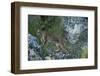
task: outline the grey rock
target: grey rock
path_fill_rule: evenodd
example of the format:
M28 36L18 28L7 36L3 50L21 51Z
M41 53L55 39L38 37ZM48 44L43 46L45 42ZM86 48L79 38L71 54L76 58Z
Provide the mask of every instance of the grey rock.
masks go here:
M28 47L29 45L28 52L28 58L30 61L33 60L42 60L42 57L40 55L41 47L38 42L38 39L34 36L33 36L30 34L28 34Z
M40 48L40 46L36 37L31 35L32 34L28 34L28 45L33 48Z
M65 30L64 28L65 32L65 36L68 41L72 44L75 44L79 39L79 37L81 33L82 32L88 28L88 26L87 17L72 17L68 16L70 17L64 17L64 26Z
M30 49L28 50L29 54L28 57L29 55L28 59L29 61L36 60L42 60L42 58L33 50L35 49Z
M51 60L51 57L50 56L46 56L45 59L46 60Z
M63 59L65 55L63 52L57 52L59 53L55 53L55 59Z

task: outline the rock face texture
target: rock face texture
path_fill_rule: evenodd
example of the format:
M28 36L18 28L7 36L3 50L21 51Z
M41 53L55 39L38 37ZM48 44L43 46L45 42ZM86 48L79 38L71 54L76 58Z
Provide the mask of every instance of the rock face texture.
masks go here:
M88 56L88 18L86 17L80 17L68 16L64 17L52 16L33 16L33 15L28 17L28 31L29 29L28 34L29 32L28 37L28 59L29 61L36 60L48 60L65 59L70 59L83 58L87 58Z
M31 35L32 34L28 34L28 57L29 55L28 60L32 61L30 60L41 60L42 59L39 54L41 47L38 42L37 38L36 37Z
M87 30L88 26L87 22L87 18L81 17L64 17L64 25L65 29L64 29L66 33L65 34L66 37L71 44L75 44L79 39L80 34L85 30Z

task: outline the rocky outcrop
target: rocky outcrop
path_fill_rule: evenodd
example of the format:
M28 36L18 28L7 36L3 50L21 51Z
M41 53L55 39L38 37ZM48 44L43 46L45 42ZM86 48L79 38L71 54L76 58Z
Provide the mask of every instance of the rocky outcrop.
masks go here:
M71 17L64 17L64 24L65 36L68 41L72 44L75 44L79 39L79 37L81 33L82 32L87 29L88 25L87 23L88 23L87 19L88 21L87 17L73 17L69 16Z
M31 35L32 34L28 34L28 60L31 60L29 61L34 60L42 60L42 59L39 54L40 52L41 46L40 46L36 37Z

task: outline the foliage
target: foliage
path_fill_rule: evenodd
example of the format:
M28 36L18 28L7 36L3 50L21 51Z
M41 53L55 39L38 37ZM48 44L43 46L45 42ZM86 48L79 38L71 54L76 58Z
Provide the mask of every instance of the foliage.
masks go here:
M88 48L84 48L82 49L81 58L87 58L88 57L88 53L86 52L88 52Z

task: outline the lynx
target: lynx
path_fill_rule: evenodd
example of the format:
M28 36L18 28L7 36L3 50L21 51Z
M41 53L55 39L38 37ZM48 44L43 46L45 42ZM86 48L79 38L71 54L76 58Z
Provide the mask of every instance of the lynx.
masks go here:
M38 29L38 33L40 33L41 37L41 39L40 39L44 46L47 42L54 42L56 46L58 49L55 51L64 50L65 50L65 46L64 42L65 44L65 40L62 36L61 38L57 37L51 33L45 30L44 31L44 27L41 31L39 30Z

